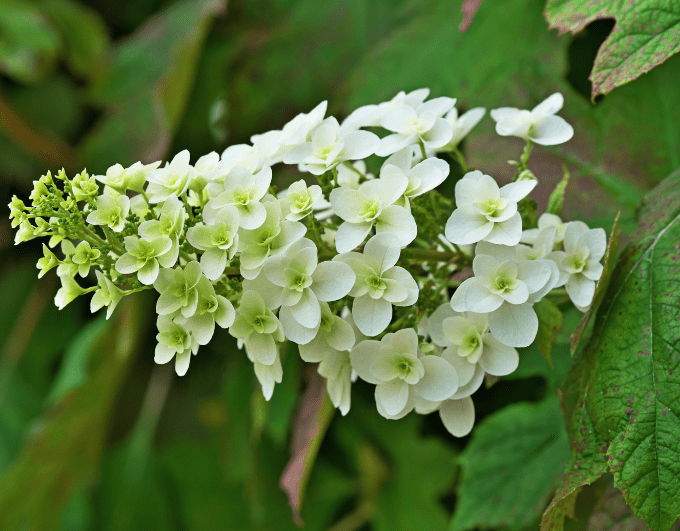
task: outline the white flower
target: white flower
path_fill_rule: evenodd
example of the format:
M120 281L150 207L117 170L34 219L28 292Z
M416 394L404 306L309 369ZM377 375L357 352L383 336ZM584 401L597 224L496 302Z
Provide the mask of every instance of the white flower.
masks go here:
M353 287L356 277L350 266L344 263L333 261L318 263L317 249L312 241L305 238L291 244L283 253L267 258L262 271L256 279L244 281L244 290L252 290L261 295L270 309L275 309L282 306L279 316L287 337L298 343L307 343L315 336L321 320L321 310L320 301L325 302L338 300L347 295Z
M392 175L397 174L406 176L408 180L408 185L402 196L395 204L405 207L410 211L410 199L421 195L439 186L446 178L449 174L450 169L448 163L441 159L434 157L426 159L411 167L412 158L412 150L406 149L396 153L399 154L404 153L404 156L398 159L393 156L388 159L381 169L380 178L388 178Z
M274 365L278 356L278 351L276 343L284 341L285 337L281 324L274 314L266 306L260 295L253 291L244 291L242 295L236 318L229 331L232 336L244 340L246 352L250 360L265 365Z
M428 321L429 331L433 342L437 345L446 348L442 356L450 362L457 370L461 387L472 380L477 364L486 372L495 376L504 376L513 372L518 367L519 357L516 349L503 344L495 338L489 330L487 314L463 313L457 313L447 303L437 309L430 317Z
M119 288L108 278L100 271L95 271L98 283L99 289L96 290L91 300L90 309L92 313L97 311L104 306L107 306L107 310L106 319L109 319L118 303L122 299L124 292Z
M350 408L351 400L352 369L349 351L336 351L329 353L321 361L318 368L318 373L327 379L327 390L333 404L337 408L338 408L343 416L347 414Z
M362 160L358 160L356 161L338 166L338 185L344 187L358 189L360 185L360 173L366 177L366 180L371 180L376 177L372 174L367 172L366 162ZM351 168L354 168L358 171L355 171ZM351 165L350 169L347 164Z
M84 171L74 177L74 178L71 182L72 190L74 194L76 201L89 201L98 194L99 190L95 177L91 177Z
M160 166L161 160L147 165L137 162L128 168L124 168L121 164L116 164L108 168L105 175L100 175L94 176L95 179L107 186L111 187L119 193L123 194L128 190L132 190L138 192L142 192L147 174Z
M88 292L77 283L69 272L65 272L62 274L58 274L61 282L61 287L57 292L55 298L55 304L60 311L63 308L79 296Z
M92 249L89 243L85 241L81 241L75 249L75 251L71 259L73 263L78 266L78 272L81 277L85 277L89 272L90 268L99 257L101 253L98 249Z
M174 261L171 262L166 258L170 256L168 253L172 246L171 240L167 237L163 236L150 240L141 239L134 236L127 236L124 240L126 252L118 258L115 264L115 270L122 274L128 274L137 273L138 278L141 283L147 285L154 284L159 275L160 265L164 267L170 267L174 265Z
M381 156L386 156L413 144L422 142L426 148L432 149L443 147L451 140L453 132L452 126L442 116L452 108L456 100L448 97L440 97L425 102L416 109L408 105L403 105L387 111L381 119L381 126L394 133L383 138L375 154Z
M484 240L502 245L513 246L519 243L522 232L522 221L517 209L517 203L527 195L536 186L536 181L517 181L499 188L495 179L476 170L466 174L455 186L456 208L447 222L445 232L447 239L456 244L471 244Z
M270 131L261 135L254 135L251 140L265 156L270 165L283 161L284 156L291 147L310 141L310 132L320 124L324 118L327 107L327 101L323 101L307 114L303 113L299 114L289 122L280 130Z
M435 355L426 355L418 349L418 337L415 331L409 328L385 335L381 341L367 340L356 345L352 350L350 356L351 363L358 376L369 383L376 384L375 397L379 413L387 418L400 418L414 408L416 395L431 401L441 401L450 397L458 390L458 376L454 367L442 357Z
M334 211L345 222L340 225L335 238L336 248L341 254L350 251L362 243L371 230L375 226L377 233L387 232L393 234L403 248L414 240L417 234L417 226L411 213L404 208L393 204L406 192L409 182L407 176L402 173L390 173L383 178L367 181L360 185L357 190L342 187L331 190L330 201Z
M255 374L261 386L265 400L269 401L272 397L274 388L276 383L281 383L283 374L280 358L278 351L276 357L273 363L268 365L263 364L256 360L253 361Z
M217 280L223 273L228 260L233 259L238 247L239 210L233 206L226 206L218 212L209 225L199 223L188 229L186 237L193 247L203 251L200 262L203 273L209 280Z
M329 305L325 302L321 302L321 317L319 326L312 340L306 343L300 343L299 348L300 356L304 361L312 363L322 362L327 356L341 352L348 351L355 345L355 332L351 325L345 320L331 312ZM284 325L284 331L287 332Z
M471 109L458 117L458 111L454 106L443 118L453 127L453 135L450 141L443 147L436 151L444 151L453 150L463 139L482 119L487 109L479 107Z
M40 271L37 278L42 278L45 274L53 268L59 265L59 261L55 254L44 244L42 244L43 252L44 256L38 260L36 267L41 270Z
M223 181L224 177L230 170L236 166L241 166L253 174L257 173L266 164L263 155L257 145L240 144L231 146L224 150L220 158L220 164L219 169L212 175L211 180Z
M602 275L603 267L600 262L606 252L606 232L602 228L590 229L582 222L570 222L566 228L564 238L564 251L553 252L549 257L555 261L560 271L558 286L566 285L566 290L574 304L582 311L586 311L592 301L595 292L596 282Z
M160 294L156 304L156 312L160 315L168 315L180 311L185 318L193 316L197 309L199 300L198 284L202 277L200 264L196 261L190 261L183 269L180 265L172 269L161 269L153 286Z
M298 221L311 213L319 203L323 203L322 207L327 207L328 203L324 200L321 188L317 185L313 185L308 187L304 179L302 179L290 185L285 194L280 200L282 211L288 221Z
M417 284L411 275L403 268L395 265L400 255L400 248L398 240L390 234L377 234L366 243L363 254L352 252L337 255L334 259L347 263L356 273L356 281L349 295L355 297L352 308L352 314L354 322L360 331L367 336L374 336L385 330L392 318L392 305L409 306L417 301L419 292Z
M529 297L543 289L551 279L553 271L549 264L550 260L529 260L518 262L511 258L502 262L490 255L478 254L473 261L474 277L466 280L458 287L451 300L451 307L458 312L488 313L489 326L493 335L503 344L513 347L524 347L532 344L538 329L538 319L532 307L533 302Z
M175 370L178 376L182 376L186 374L190 363L192 352L195 354L198 350L198 344L187 329L181 322L181 318L175 318L165 315L160 315L157 321L158 333L156 337L158 342L155 349L155 356L154 361L158 364L165 364L175 358Z
M192 172L192 168L190 164L190 155L187 150L183 150L174 157L171 162L164 167L153 170L146 175L146 179L149 183L147 188L147 192L150 196L149 201L153 203L158 203L164 201L171 196L179 197L186 193L189 187Z
M350 160L362 159L372 155L380 144L380 140L375 134L362 130L348 132L341 129L335 117L329 117L320 123L313 131L311 135L311 140L291 147L283 157L283 162L287 164L300 164L301 168L316 175L320 175L333 168L343 161Z
M259 273L266 259L270 256L281 254L290 244L301 239L306 232L306 228L302 223L283 220L280 205L274 198L263 203L266 211L265 222L259 227L252 230L243 230L239 236L239 245L241 272L242 276L247 279L254 279Z
M496 122L496 132L502 136L514 136L530 140L540 145L555 145L563 143L571 139L574 132L572 127L563 118L554 115L563 107L563 96L559 93L555 93L539 104L530 111L507 107L495 109L490 112L491 116Z
M342 123L342 127L348 129L356 129L364 127L377 127L381 125L381 121L386 112L392 109L403 105L407 105L415 109L419 108L430 94L430 89L427 88L417 89L407 94L402 90L389 101L381 103L377 105L367 105L358 108L349 115Z
M148 220L141 223L138 230L139 236L146 240L150 240L161 237L166 237L170 239L172 244L165 254L162 258L161 263L163 267L173 267L177 261L179 254L179 239L182 234L187 213L181 200L173 196L169 196L165 201L162 206L158 220Z
M255 229L261 226L267 215L265 208L261 201L266 194L272 180L272 172L270 167L265 167L256 174L252 174L246 169L240 166L236 166L229 171L224 180L224 191L216 197L210 200L203 211L204 219L209 221L220 210L226 206L235 206L239 212L239 223L242 228L249 230Z
M469 434L474 424L475 418L474 404L470 396L465 396L461 398L453 398L438 402L427 401L419 397L416 401L415 406L415 411L419 414L428 414L439 410L440 417L447 431L456 437L463 437Z
M105 194L97 197L96 203L97 209L89 214L86 219L87 223L95 225L101 225L110 227L115 232L120 232L123 230L130 207L130 201L128 197L124 195L120 195L116 197Z
M521 242L533 244L540 231L549 227L556 227L555 245L561 245L564 239L564 233L568 224L563 222L559 216L548 213L542 213L538 220L538 229L527 229L522 232Z
M220 165L220 156L214 151L199 158L191 169L191 175L189 181L189 189L195 192L199 195L210 181Z
M206 277L201 276L195 288L198 294L198 298L195 312L189 317L184 317L182 321L184 325L191 333L193 337L199 345L207 345L213 337L216 322L221 328L227 328L231 326L235 319L235 311L231 302L222 296L216 295L213 286Z

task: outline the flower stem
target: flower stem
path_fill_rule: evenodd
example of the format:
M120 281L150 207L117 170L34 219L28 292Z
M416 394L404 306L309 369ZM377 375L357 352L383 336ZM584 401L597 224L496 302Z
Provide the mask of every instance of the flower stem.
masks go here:
M452 152L455 156L456 159L464 174L468 173L469 169L463 155L457 147L454 147Z

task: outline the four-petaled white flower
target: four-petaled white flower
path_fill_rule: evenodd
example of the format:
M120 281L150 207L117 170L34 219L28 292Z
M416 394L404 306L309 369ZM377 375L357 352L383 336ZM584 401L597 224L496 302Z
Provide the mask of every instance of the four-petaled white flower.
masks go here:
M506 107L491 110L490 115L496 122L496 132L502 136L514 136L530 140L540 145L556 145L566 142L572 138L575 130L562 118L555 115L563 106L564 99L560 93L554 93L530 111L516 108Z
M402 173L388 173L385 177L364 182L357 190L343 187L335 188L330 195L330 201L334 211L345 222L340 225L335 238L336 248L340 254L350 251L362 243L374 226L377 233L387 232L394 235L402 247L412 242L417 234L417 226L411 213L403 207L395 205L407 189L409 184L408 177Z
M289 122L283 126L282 130L275 130L259 135L255 135L251 137L251 141L264 155L267 159L269 164L275 164L282 161L286 153L294 146L310 141L311 137L310 133L323 121L327 106L327 101L323 101L308 113L302 113L298 115Z
M460 386L467 385L472 379L478 364L486 372L495 376L504 376L510 374L517 368L519 361L517 349L505 345L496 339L489 330L487 314L465 313L456 313L449 304L443 304L431 315L428 321L428 327L432 341L437 345L445 348L442 356L450 362L458 371Z
M180 311L183 316L187 318L193 316L198 306L199 298L198 285L202 275L200 263L196 261L190 261L183 269L180 265L172 269L161 269L153 286L160 294L156 304L156 312L160 315L168 315Z
M453 150L463 139L479 122L484 116L486 109L480 107L474 108L459 116L458 111L454 106L443 118L453 127L453 135L450 141L444 146L435 151L446 151Z
M302 169L316 175L320 175L335 167L341 162L348 160L362 159L372 155L380 144L380 140L375 134L365 131L347 131L342 129L335 118L329 117L320 123L311 134L311 140L292 147L287 151L283 158L285 164L300 164Z
M466 174L455 186L456 208L447 222L445 232L447 239L456 244L471 244L483 240L512 247L520 242L522 231L522 221L516 205L536 186L536 181L530 180L512 182L500 188L492 177L476 170Z
M523 231L520 242L533 244L535 241L540 231L549 227L556 227L555 245L561 245L564 239L564 233L568 224L563 222L560 217L554 214L544 213L538 218L538 229L528 229Z
M381 156L386 156L413 144L422 143L426 149L436 149L444 146L451 140L453 133L453 127L442 117L455 105L456 99L445 97L439 97L426 102L415 109L409 105L404 105L388 110L381 119L381 126L394 133L383 138L375 154Z
M586 311L591 303L595 292L596 282L602 275L603 267L600 262L605 253L607 244L605 231L600 228L590 229L583 222L569 222L564 234L564 251L555 251L548 256L555 261L560 272L558 286L566 285L566 290L572 301L581 311Z
M175 370L178 376L184 376L188 369L190 362L192 353L196 354L198 350L198 344L189 331L183 324L181 316L173 318L166 315L160 315L157 321L158 334L156 335L157 342L154 361L159 364L165 364L175 358Z
M278 355L278 349L276 343L284 341L285 337L282 325L271 310L267 308L261 296L256 292L249 290L243 292L235 321L229 329L229 333L234 337L244 340L246 352L251 361L256 361L263 365L272 365L276 362Z
M129 274L136 273L139 280L142 284L149 285L154 284L159 274L160 266L165 268L172 267L175 262L168 252L172 246L172 242L169 237L162 236L149 240L143 239L133 236L126 236L124 240L126 252L118 258L115 264L115 270L122 274Z
M280 199L281 207L286 220L291 221L298 221L311 214L313 210L319 207L323 208L329 206L323 198L322 189L317 185L312 185L308 187L303 178L291 185Z
M306 343L299 343L299 350L301 358L305 361L313 363L322 362L327 356L340 352L348 351L354 346L356 338L354 330L350 324L345 320L331 312L329 305L325 302L321 302L321 317L319 326L312 340ZM288 332L284 325L284 331L288 337Z
M115 196L104 194L97 197L96 203L97 209L87 215L86 222L95 225L107 226L115 232L121 232L125 226L130 207L130 199L124 195Z
M275 309L281 306L279 317L287 337L298 343L307 343L313 339L321 322L321 310L320 301L325 302L338 300L347 295L353 287L356 277L351 267L344 263L332 261L318 263L318 250L312 241L305 238L291 244L282 254L270 257L265 261L263 269L256 279L244 281L244 290L252 290L261 295L270 309Z
M204 210L204 218L209 219L215 216L217 212L226 206L235 206L239 212L239 223L242 228L250 230L260 227L264 222L267 215L265 208L261 201L265 196L271 183L272 171L270 167L265 167L255 174L240 166L236 166L229 171L224 180L223 187L224 191L209 201Z
M188 229L187 234L187 239L192 246L203 251L200 262L203 273L209 280L216 280L222 275L228 260L232 259L237 251L238 245L239 211L233 206L226 206L217 212L208 225L200 223Z
M239 235L240 269L242 276L246 279L254 279L260 272L265 261L268 257L280 254L291 244L301 239L306 232L306 228L301 222L293 222L283 219L280 204L274 199L263 202L266 212L265 222L254 230L242 230Z
M353 371L351 366L350 355L349 351L338 351L336 350L327 354L321 361L318 367L318 373L327 379L327 391L335 408L338 408L343 416L349 412L351 401L351 391L352 375Z
M95 292L91 300L90 309L92 313L97 311L104 306L107 306L107 310L106 319L108 320L125 293L119 288L107 277L100 271L95 271L99 288Z
M89 243L85 241L81 241L75 249L72 258L71 257L72 262L78 266L78 273L81 277L85 277L89 272L91 265L99 258L101 253L98 249L92 249Z
M402 196L394 204L405 207L410 211L410 200L427 192L437 187L448 177L450 169L448 163L441 159L434 157L423 160L412 166L413 160L413 150L407 147L388 158L383 165L380 172L380 179L388 178L393 175L405 175L408 180L408 185Z
M179 255L179 239L182 234L187 213L182 202L176 197L170 196L163 204L157 220L148 220L141 223L138 230L140 237L144 239L150 240L164 236L170 238L172 245L163 258L163 262L163 267L170 267L176 263Z
M425 355L418 347L418 337L414 329L404 329L394 333L386 334L380 341L370 340L362 341L351 350L350 359L352 367L363 380L376 385L375 396L379 413L386 418L400 418L412 410L415 404L416 396L432 401L441 401L450 397L457 391L459 384L458 374L453 366L443 358L434 354Z
M430 89L426 88L417 89L407 94L402 90L389 101L378 104L372 104L360 107L354 110L342 123L342 128L355 129L365 127L377 127L381 125L381 121L386 112L394 108L407 105L415 109L419 108L430 94Z
M493 335L503 344L513 347L524 347L530 345L535 338L538 328L538 319L529 297L543 289L552 277L552 270L547 260L528 260L517 262L513 259L501 261L490 255L478 254L473 261L474 277L464 281L455 292L451 300L451 307L458 312L488 313L489 326Z
M163 202L171 196L179 197L186 193L189 187L192 173L192 168L190 164L190 155L188 150L183 150L174 157L170 163L163 167L158 168L150 172L145 176L149 184L147 188L150 203L156 203Z
M98 175L93 178L123 195L127 190L131 190L142 193L147 174L160 166L161 160L153 163L145 165L140 162L137 162L128 168L124 168L121 164L116 164L108 168L105 175Z
M351 252L337 255L334 260L343 261L351 267L356 275L356 280L349 295L354 297L352 309L353 321L360 331L371 338L385 330L392 318L392 305L401 306L409 306L417 302L419 291L418 286L410 273L401 267L395 265L399 258L400 248L398 240L390 234L385 233L374 236L366 243L363 253Z

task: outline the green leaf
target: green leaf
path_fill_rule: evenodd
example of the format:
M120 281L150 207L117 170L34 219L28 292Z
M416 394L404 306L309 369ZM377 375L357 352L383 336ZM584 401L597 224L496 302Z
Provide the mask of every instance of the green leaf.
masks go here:
M86 384L64 397L62 401L41 424L41 428L35 431L11 467L5 472L0 483L0 529L21 529L27 531L51 531L59 524L62 511L69 501L72 494L90 482L101 457L111 412L116 396L133 356L140 327L143 323L138 306L131 301L122 301L117 324L101 342L92 376Z
M622 254L600 308L590 341L580 352L579 377L569 383L579 390L578 398L573 393L565 402L565 410L580 410L575 417L586 417L589 423L581 433L571 432L573 457L581 454L589 467L596 467L601 473L604 462L614 474L615 485L621 489L636 515L653 530L666 531L680 515L680 464L677 459L680 437L680 358L677 335L680 316L680 277L677 262L680 258L677 245L680 238L680 173L675 173L646 197L641 210L638 232ZM587 436L597 440L588 450L582 439ZM592 452L592 447L598 448L597 455L585 456L586 450Z
M61 368L47 397L47 402L51 405L55 405L69 392L83 385L88 380L88 366L93 348L110 324L102 315L101 317L88 323L72 341L65 352Z
M545 13L551 28L558 28L561 33L568 32L577 33L593 21L604 18L614 18L616 22L615 28L599 49L590 77L592 84L592 97L610 92L616 87L632 81L661 63L680 50L680 6L675 0L635 0L631 2L613 2L609 0L548 0Z
M560 216L563 205L565 193L569 182L570 175L566 166L563 166L564 175L551 194L548 201L546 212L552 214Z
M149 162L164 157L184 111L193 81L197 62L212 18L224 10L225 0L183 0L148 21L131 37L115 49L111 66L106 75L91 91L96 102L107 107L108 113L90 132L81 147L81 154L90 169L101 172L117 161L126 165L138 160Z
M522 403L511 405L487 418L476 426L470 442L460 457L463 472L458 495L458 502L451 525L451 531L464 531L477 528L497 528L520 529L532 523L541 513L558 481L569 455L567 434L560 414L557 397L552 396L539 403Z
M23 0L4 0L0 6L0 71L19 82L29 84L38 82L45 78L53 68L61 48L61 42L59 34L38 6L32 2Z
M539 325L535 343L541 353L552 367L553 363L551 357L551 352L559 331L562 327L562 313L558 307L547 299L544 298L534 305L534 309L538 317Z
M93 9L86 7L79 2L72 0L44 0L39 4L45 15L50 18L56 28L60 31L64 44L64 53L66 61L71 70L77 74L91 79L101 74L106 66L108 49L110 44L107 29L101 16Z
M570 340L571 346L571 354L573 355L576 350L592 316L598 310L609 284L616 260L620 235L619 221L620 215L620 211L616 217L612 228L604 257L602 274L596 285L596 288L590 308L586 311L572 335Z
M331 429L331 439L344 449L360 475L360 493L359 506L351 514L360 514L363 522L370 522L375 531L411 531L418 529L437 531L446 529L451 516L440 501L442 496L451 491L456 472L456 451L449 436L442 438L422 435L423 417L411 414L397 422L383 418L377 413L374 400L367 404L357 393L353 393L351 410L346 417L336 419ZM439 419L434 417L433 422L440 423Z

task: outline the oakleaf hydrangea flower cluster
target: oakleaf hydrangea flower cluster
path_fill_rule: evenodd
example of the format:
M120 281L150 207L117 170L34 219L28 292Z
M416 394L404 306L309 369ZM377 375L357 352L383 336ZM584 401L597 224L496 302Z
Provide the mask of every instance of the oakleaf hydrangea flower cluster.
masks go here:
M499 378L513 372L519 364L519 349L533 343L540 325L533 305L545 297L569 297L582 312L591 305L606 246L605 232L580 222L562 222L557 211L535 215L536 203L528 198L537 182L527 165L532 143L551 145L569 141L574 130L557 114L564 100L556 93L530 111L508 108L491 110L498 134L524 138L527 143L513 181L503 185L481 171L469 169L458 145L487 112L479 107L460 114L452 97L429 98L428 88L395 95L390 101L357 109L341 122L326 113L326 102L275 130L251 137L251 144L230 146L222 154L210 153L191 163L190 153L182 151L167 163L114 165L103 175L48 173L34 183L30 207L15 196L9 206L17 244L39 237L50 238L37 265L40 277L54 268L62 283L54 301L60 309L81 295L92 292L91 311L106 309L108 319L123 297L147 289L158 293L156 363L174 362L177 375L185 375L192 359L213 337L218 326L229 331L252 362L266 400L282 380L281 346L286 340L297 344L302 361L317 364L333 404L345 415L351 406L351 386L358 378L374 386L377 411L389 419L438 411L446 428L456 437L469 433L475 420L472 396L488 374ZM281 164L295 165L302 176L283 191L275 189L274 168ZM455 191L452 198L437 190L443 183Z

